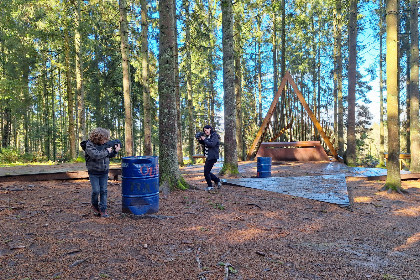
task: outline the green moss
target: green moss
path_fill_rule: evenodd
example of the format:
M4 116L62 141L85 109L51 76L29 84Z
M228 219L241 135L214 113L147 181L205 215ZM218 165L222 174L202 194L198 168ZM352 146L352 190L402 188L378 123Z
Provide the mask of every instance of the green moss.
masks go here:
M178 176L161 176L160 181L161 179L160 185L165 184L165 183L169 185L170 190L186 190L190 188L190 186L185 180L182 176L176 177Z
M404 194L408 193L407 191L402 188L399 184L391 183L390 184L389 182L385 184L384 187L381 188L382 191L394 192L402 194Z
M225 162L220 172L221 175L238 175L239 173L237 164L225 163L227 162Z
M190 188L189 184L188 184L182 176L180 176L180 178L178 180L176 185L177 189L181 190L185 190Z
M377 166L376 164L376 168L386 168L386 164L385 166L384 162L380 162Z

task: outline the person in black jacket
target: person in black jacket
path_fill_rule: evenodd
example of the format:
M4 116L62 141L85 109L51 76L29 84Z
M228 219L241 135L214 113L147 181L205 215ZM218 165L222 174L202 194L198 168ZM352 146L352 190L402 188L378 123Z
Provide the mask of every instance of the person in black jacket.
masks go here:
M220 137L214 130L210 125L205 125L203 129L204 134L198 139L199 143L203 145L203 149L206 159L204 167L204 176L208 186L206 189L208 192L212 192L216 189L211 185L213 180L218 190L221 188L221 183L220 179L211 172L214 165L217 161L219 157L219 153Z
M92 208L96 216L109 217L106 211L107 205L107 186L110 158L116 156L121 147L119 143L113 147L104 148L103 145L109 141L110 135L109 130L102 128L96 128L90 132L89 139L86 143L85 152L87 155L86 165L88 170L89 178L92 188L91 198ZM99 196L100 200L97 200Z

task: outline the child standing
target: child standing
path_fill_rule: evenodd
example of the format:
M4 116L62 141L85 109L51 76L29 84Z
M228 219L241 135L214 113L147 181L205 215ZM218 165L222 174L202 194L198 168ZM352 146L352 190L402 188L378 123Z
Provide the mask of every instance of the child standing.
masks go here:
M102 145L109 141L110 135L109 130L102 128L96 128L89 133L89 139L86 143L86 147L85 152L87 156L86 159L86 164L92 189L91 200L93 210L97 216L105 217L109 217L106 211L107 207L107 186L110 158L116 156L120 149L121 148L119 144L114 147L109 147L105 149L101 148Z

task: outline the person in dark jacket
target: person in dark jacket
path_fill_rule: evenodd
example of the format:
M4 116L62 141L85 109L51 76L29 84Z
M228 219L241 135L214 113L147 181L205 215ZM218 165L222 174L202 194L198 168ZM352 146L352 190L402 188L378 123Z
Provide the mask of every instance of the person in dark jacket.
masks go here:
M109 141L110 135L109 130L102 128L96 128L90 132L89 139L86 143L86 147L85 152L87 155L86 165L88 170L89 178L92 188L91 198L92 208L96 216L109 217L106 211L107 207L107 186L110 158L115 157L121 148L119 144L113 147L101 148L102 145ZM100 200L97 199L99 195Z
M205 125L203 129L204 134L198 139L199 143L203 145L203 149L206 159L204 167L204 176L207 183L207 188L205 189L209 192L214 192L215 190L212 184L213 180L217 189L220 189L222 185L220 179L211 172L214 165L217 161L219 157L219 153L220 137L214 130L210 125Z

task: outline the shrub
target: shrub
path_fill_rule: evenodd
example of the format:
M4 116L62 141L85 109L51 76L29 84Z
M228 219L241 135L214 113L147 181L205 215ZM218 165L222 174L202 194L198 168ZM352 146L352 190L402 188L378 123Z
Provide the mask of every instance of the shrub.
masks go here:
M9 147L8 147L0 150L0 162L3 163L13 163L19 160L19 154L17 150L13 148Z
M0 163L7 164L17 163L19 162L24 163L39 162L43 162L48 161L47 157L40 152L35 152L22 154L21 155L17 149L11 147L7 147L0 150Z

